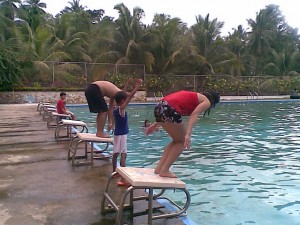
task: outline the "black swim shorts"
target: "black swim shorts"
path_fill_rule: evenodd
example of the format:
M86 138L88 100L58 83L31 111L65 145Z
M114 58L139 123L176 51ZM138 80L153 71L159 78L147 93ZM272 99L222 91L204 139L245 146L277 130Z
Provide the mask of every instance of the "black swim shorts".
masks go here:
M177 123L181 123L182 121L182 116L173 108L169 105L166 101L162 100L155 106L154 111L154 115L156 119L156 122L162 122Z
M107 103L106 103L104 98L98 85L94 84L89 84L85 91L85 95L87 100L90 112L92 113L107 112L108 110L108 108Z

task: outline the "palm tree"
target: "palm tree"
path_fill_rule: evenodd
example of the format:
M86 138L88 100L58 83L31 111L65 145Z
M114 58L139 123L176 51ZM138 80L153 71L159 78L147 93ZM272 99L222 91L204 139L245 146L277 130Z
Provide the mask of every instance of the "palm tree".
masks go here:
M234 29L234 32L229 34L229 35L226 39L227 46L230 52L232 57L228 58L227 68L228 68L227 72L230 74L234 75L235 74L239 77L241 76L243 71L245 71L245 68L246 62L249 57L249 55L247 51L247 42L248 34L244 28L240 25L239 25L237 29Z
M53 35L50 49L54 52L58 50L65 53L63 58L58 58L54 61L70 60L74 61L78 61L91 62L91 58L87 55L87 51L86 49L88 45L86 41L88 37L88 34L75 29L72 22L80 15L77 14L65 14L58 18L57 18L55 26L53 28Z
M46 15L46 12L43 10L47 7L45 3L41 2L39 1L41 0L26 0L21 6L20 8L22 9L21 18L28 22L30 27L35 31L40 24L45 20L44 16Z
M0 0L0 8L1 14L8 18L12 20L14 20L15 17L18 13L18 4L22 3L21 2L21 0Z
M0 15L0 43L7 45L11 45L7 42L10 40L14 39L14 41L12 41L12 46L9 47L13 47L13 42L15 42L16 38L17 29L16 25L14 21L8 18L1 14Z
M151 53L145 49L145 43L143 42L144 28L143 24L140 21L144 14L144 11L140 8L137 7L133 9L133 13L132 15L127 7L123 3L115 6L114 9L118 10L119 16L115 23L116 28L113 40L109 42L110 50L101 54L97 60L103 62L110 62L120 64L145 64L150 71L153 63L153 57Z
M182 40L184 35L187 30L186 24L182 22L179 18L172 18L168 15L162 14L155 14L152 24L147 31L147 37L149 45L149 48L154 58L155 62L153 66L153 72L159 75L176 70L177 61L178 61L183 50L182 46L178 42Z
M47 8L47 7L46 3L42 2L39 1L41 0L25 0L24 2L25 4L23 5L29 6L29 7L31 10L33 14L44 14L47 13L43 10L46 8Z
M255 21L251 19L248 20L248 23L252 30L250 33L249 40L250 51L256 55L259 56L267 55L271 50L271 46L270 42L274 37L274 32L268 24L269 20L269 17L262 10L257 16Z
M200 74L214 74L214 66L216 66L222 62L227 58L226 54L224 42L220 37L221 31L224 25L224 22L220 22L216 19L210 20L209 18L209 14L204 18L199 15L196 18L197 23L190 28L189 35L191 39L191 48L194 49L195 54L193 55L197 56L198 61L200 64L200 68L198 65L196 68Z
M300 74L296 71L291 70L295 57L296 57L299 55L299 51L295 51L292 55L290 51L284 51L280 53L277 53L277 52L273 50L272 52L273 54L273 62L268 63L268 64L264 67L265 73L273 75L285 76L290 75L298 75Z
M283 16L282 16L278 6L274 5L268 5L265 9L261 10L257 15L255 21L251 19L248 20L248 23L251 29L251 32L249 32L249 44L250 52L257 58L256 65L256 73L263 73L265 65L271 61L273 55L273 51L281 52L285 50L285 46L281 44L285 42L283 37L288 33L286 29L287 27Z
M84 11L86 7L84 7L80 4L80 0L74 0L67 2L71 5L69 6L71 7L67 6L60 12L61 14L75 12L80 12Z

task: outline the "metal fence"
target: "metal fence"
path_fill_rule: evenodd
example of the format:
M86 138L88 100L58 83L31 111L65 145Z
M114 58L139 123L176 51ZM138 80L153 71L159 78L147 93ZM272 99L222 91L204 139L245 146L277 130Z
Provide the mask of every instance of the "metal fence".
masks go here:
M73 62L55 62L50 61L46 62L34 62L36 65L35 69L34 74L30 74L30 77L27 77L26 80L29 84L32 83L37 86L46 87L56 87L79 88L83 88L88 83L98 80L104 80L115 79L115 77L137 77L144 78L145 74L145 66L140 64L121 64L99 63Z
M47 66L40 67L38 65L36 71L27 78L28 84L44 87L73 88L84 88L86 84L98 80L110 80L118 86L122 86L125 81L130 77L140 78L144 79L144 87L147 91L149 95L164 95L179 90L189 90L201 92L207 90L218 90L221 94L232 95L246 95L257 92L260 95L269 95L288 94L295 89L300 89L300 76L268 76L264 75L258 76L241 76L239 77L225 74L209 75L164 75L146 74L144 65L138 64L121 64L99 63L71 62L42 62ZM37 64L40 62L34 62Z
M245 95L245 96L254 94L261 95L283 95L290 94L295 89L300 89L300 76L269 76L265 75L261 76L242 76L238 77L224 74L212 75L185 75L163 76L159 78L155 75L146 74L145 77L147 89L155 95L165 95L172 92L184 89L193 91L202 92L206 90L215 90L226 95Z

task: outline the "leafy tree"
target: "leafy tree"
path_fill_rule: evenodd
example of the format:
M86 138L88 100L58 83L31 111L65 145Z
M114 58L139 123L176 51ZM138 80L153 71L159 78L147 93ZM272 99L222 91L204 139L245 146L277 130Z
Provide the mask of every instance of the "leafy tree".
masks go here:
M7 45L15 45L16 37L17 30L16 25L14 21L8 18L1 14L0 15L0 43Z
M178 62L178 59L183 50L181 45L179 44L179 40L181 40L187 30L186 24L185 24L178 18L172 18L168 15L162 14L156 14L151 25L147 30L147 35L144 39L148 46L154 58L153 71L156 74L161 75L165 73L172 72L176 69L176 59Z
M18 4L22 3L21 2L21 0L0 0L0 10L1 14L8 18L12 20L14 20L15 17L18 13Z
M297 56L300 53L298 52L295 54L289 54L291 53L286 51L284 52L278 53L275 51L273 51L273 61L270 63L266 64L265 68L264 66L264 71L266 74L283 76L292 75L298 75L300 74L295 71L291 70L293 61L295 60L293 58Z
M102 9L97 10L93 9L95 10L86 10L86 12L90 14L92 19L92 23L95 24L100 22L104 15L105 11Z
M197 65L196 70L201 74L214 74L214 66L223 61L224 59L224 54L226 54L224 47L225 46L223 41L220 37L221 31L224 25L224 22L221 22L216 19L210 20L209 18L209 14L204 18L199 15L196 18L197 23L190 28L190 34L192 46L196 51L195 55L199 59L201 59L200 64Z
M61 12L61 14L67 13L78 12L76 13L81 12L83 12L85 10L85 6L84 8L80 3L80 0L74 0L67 2L71 5L70 6L66 6Z
M286 23L284 17L279 9L279 6L273 5L268 5L258 13L255 21L250 19L249 18L248 23L252 30L249 34L249 47L250 51L256 58L256 69L255 73L263 73L267 71L270 72L271 66L274 70L275 61L278 63L279 58L284 59L289 61L290 56L293 52L297 50L297 46L299 43L299 36L295 34L295 30L291 29ZM280 69L277 68L277 72L273 70L272 74L277 73L286 74L288 72L284 70L288 68L283 69L286 65L286 63L282 64L282 61L277 67L284 66Z
M137 7L133 9L133 16L127 7L123 3L115 6L114 8L119 11L119 16L115 23L116 28L113 40L110 41L110 50L101 54L98 58L98 61L105 62L111 62L119 64L145 64L150 71L153 61L153 57L151 53L145 49L145 44L143 41L144 27L140 20L144 15L144 11L140 8Z
M242 75L242 73L247 70L248 73L252 69L247 66L251 64L252 58L248 51L247 44L248 38L248 34L245 29L244 29L240 24L236 30L235 28L233 33L229 33L228 37L225 38L227 45L229 51L230 51L228 59L228 63L226 63L226 67L224 68L227 73L232 75L236 74L238 77ZM249 73L246 74L249 75Z
M21 64L16 53L12 51L8 48L0 44L0 86L1 86L3 90L7 90L11 89L14 84L19 83L22 76L22 70L20 64Z
M40 2L40 0L25 0L24 4L21 4L21 8L20 6L22 12L20 17L26 21L27 21L32 30L35 31L40 24L44 22L45 22L44 15L45 17L46 13L44 10L47 6L46 7L46 3Z
M87 17L87 12L83 12L79 13L63 14L59 19L58 17L55 26L54 35L51 49L60 49L61 52L65 52L65 59L61 59L58 61L66 60L90 62L92 61L90 57L87 53L88 42L86 42L88 39L88 33L82 28L86 26L87 32L90 25L90 17ZM79 20L81 21L79 24ZM82 16L85 15L85 17Z

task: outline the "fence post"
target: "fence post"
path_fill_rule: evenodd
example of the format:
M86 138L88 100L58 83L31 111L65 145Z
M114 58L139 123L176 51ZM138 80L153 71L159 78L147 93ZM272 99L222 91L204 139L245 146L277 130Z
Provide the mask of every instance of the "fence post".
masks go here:
M55 74L54 63L56 62L52 61L52 82L54 85L55 78Z
M144 86L145 84L145 80L146 76L145 65L143 66L144 72L143 70L144 74L143 77L144 81L143 79Z
M88 82L88 78L87 69L87 65L85 61L84 63L85 69L85 73L86 85Z
M118 71L117 68L117 64L115 64L115 75L116 75Z

